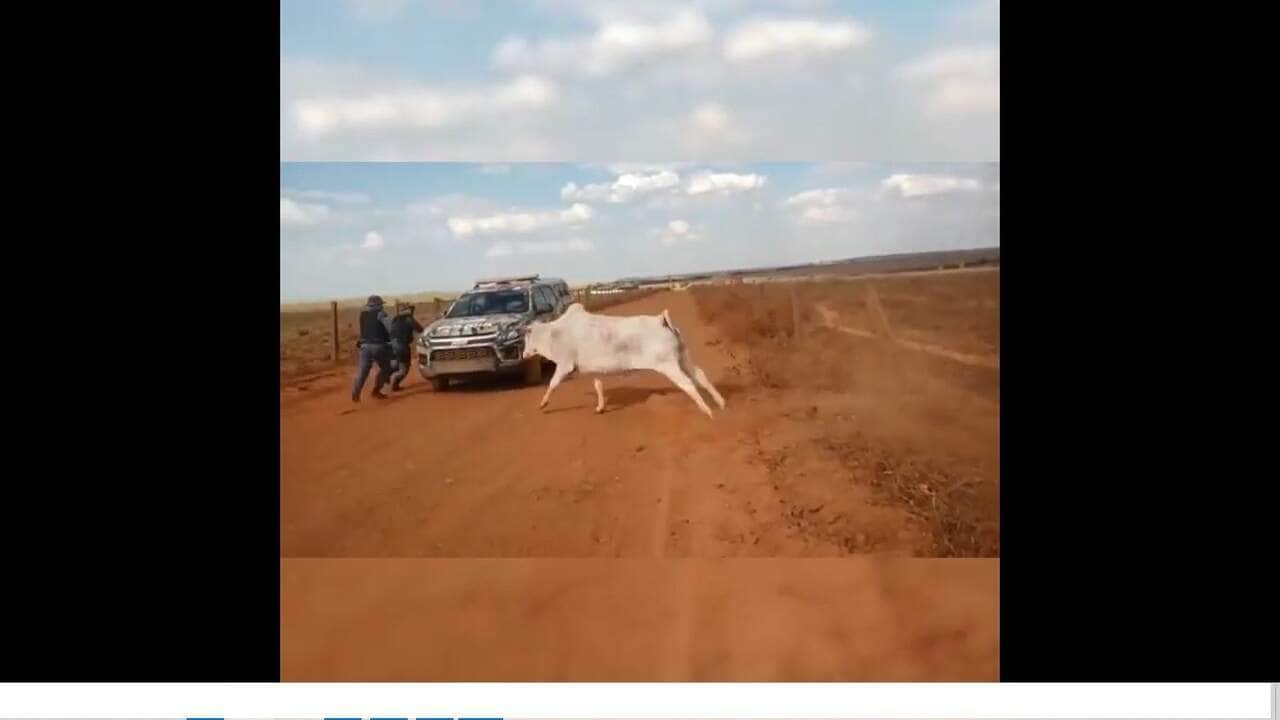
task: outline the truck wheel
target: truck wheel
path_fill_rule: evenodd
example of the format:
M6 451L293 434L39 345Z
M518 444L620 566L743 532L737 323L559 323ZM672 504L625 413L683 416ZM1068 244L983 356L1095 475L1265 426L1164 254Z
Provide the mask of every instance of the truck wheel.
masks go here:
M535 357L526 362L524 368L524 382L529 385L536 385L541 383L542 377L542 363L541 359Z
M437 392L443 392L447 390L449 385L449 381L447 377L432 377L430 381L434 391Z

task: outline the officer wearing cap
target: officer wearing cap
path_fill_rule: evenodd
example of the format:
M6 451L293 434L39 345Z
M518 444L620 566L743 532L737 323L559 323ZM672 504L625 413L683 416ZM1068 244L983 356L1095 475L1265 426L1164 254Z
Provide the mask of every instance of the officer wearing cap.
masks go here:
M408 374L412 363L412 345L414 333L421 333L424 329L414 316L414 307L411 303L398 306L396 317L391 322L391 344L394 358L393 365L395 369L391 381L391 389L399 392L401 384Z
M378 368L374 389L371 394L374 398L383 399L387 396L381 391L390 378L393 355L391 344L391 319L383 309L383 301L380 296L374 295L369 297L366 306L359 316L360 336L357 345L359 352L359 364L352 391L352 402L359 402L362 390L370 371L376 362Z

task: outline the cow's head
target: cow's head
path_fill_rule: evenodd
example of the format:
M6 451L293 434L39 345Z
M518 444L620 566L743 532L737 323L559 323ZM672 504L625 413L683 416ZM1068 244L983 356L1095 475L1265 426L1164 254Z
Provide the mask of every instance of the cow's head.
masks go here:
M548 323L534 322L522 329L523 341L522 359L527 359L537 355L547 357L549 333Z

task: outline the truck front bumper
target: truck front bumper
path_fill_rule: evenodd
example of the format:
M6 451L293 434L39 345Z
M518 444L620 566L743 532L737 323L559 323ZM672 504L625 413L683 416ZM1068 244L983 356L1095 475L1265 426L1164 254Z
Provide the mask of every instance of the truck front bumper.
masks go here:
M515 370L521 367L522 342L517 341L502 345L491 344L459 346L432 346L429 350L419 345L419 372L426 379L447 376L502 373Z

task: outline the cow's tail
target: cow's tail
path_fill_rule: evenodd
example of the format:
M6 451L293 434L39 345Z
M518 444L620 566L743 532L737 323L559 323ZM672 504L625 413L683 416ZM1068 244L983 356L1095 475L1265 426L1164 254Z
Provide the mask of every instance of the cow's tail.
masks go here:
M677 359L680 369L687 377L687 381L691 381L708 393L723 411L726 406L723 396L715 389L704 371L695 364L689 354L689 350L680 332L671 320L668 310L664 309L661 316L663 325L671 331L677 340ZM684 391L692 397L699 406L709 417L712 413L710 409L706 406L697 389L687 385L680 385Z
M664 326L668 328L675 336L682 352L683 352L685 347L683 337L680 332L671 319L668 310L664 309L662 313L662 318Z

